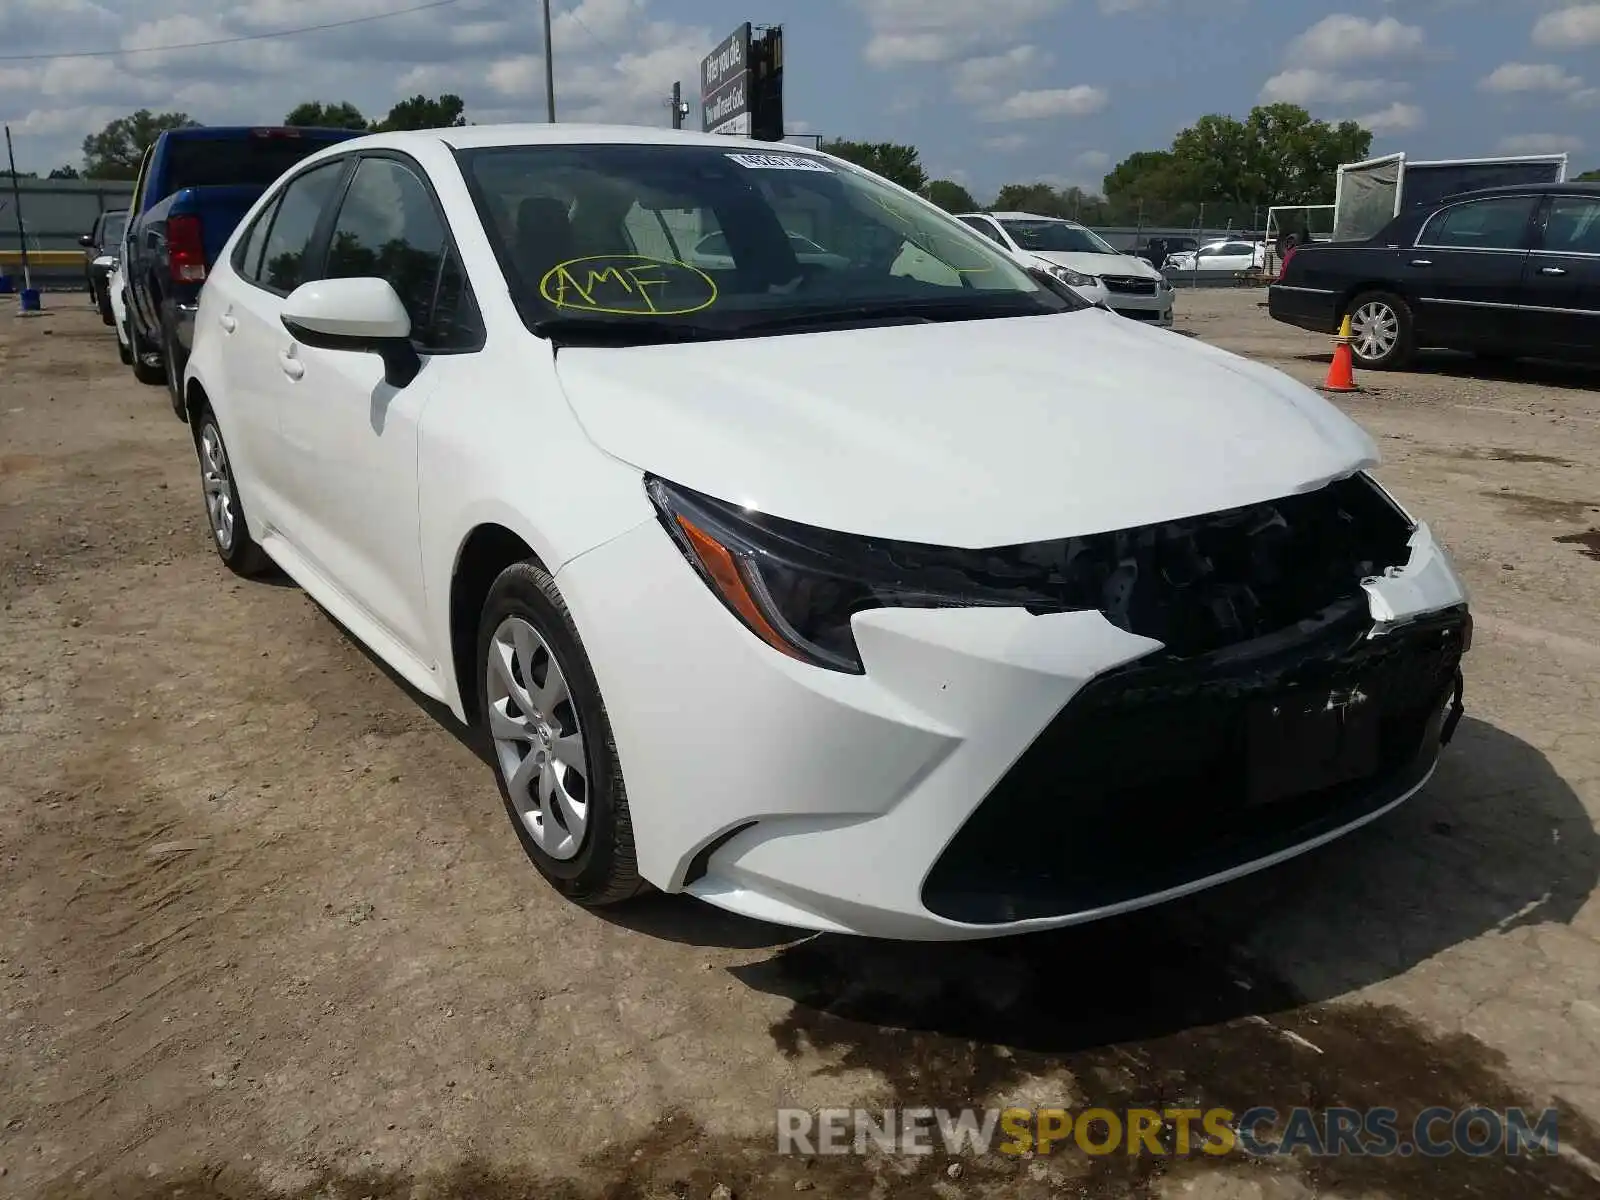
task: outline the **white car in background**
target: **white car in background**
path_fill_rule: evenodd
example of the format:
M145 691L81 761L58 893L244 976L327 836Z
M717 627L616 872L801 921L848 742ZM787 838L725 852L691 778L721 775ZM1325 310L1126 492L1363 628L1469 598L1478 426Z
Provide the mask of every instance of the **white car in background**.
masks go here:
M1188 251L1168 256L1164 267L1175 271L1207 273L1236 273L1265 269L1266 247L1264 243L1236 239L1230 240L1224 239L1203 244L1195 251Z
M124 290L125 284L121 260L108 276L107 292L112 315L112 323L116 331L119 358L123 365L131 365L133 361L133 353L127 329L127 314Z
M621 902L650 885L788 926L900 938L972 939L1088 921L1185 894L1278 862L1377 818L1422 787L1462 713L1460 661L1471 629L1463 590L1441 547L1371 479L1375 444L1328 400L1275 370L1098 310L913 194L829 156L763 142L666 130L544 124L388 133L342 142L300 162L253 206L219 255L202 294L183 393L216 552L242 575L277 564L399 676L477 731L523 849L558 893L586 906ZM731 271L679 262L665 219L738 232ZM802 262L783 230L803 214L844 267ZM341 803L382 809L382 785L358 779ZM375 671L350 686L388 687Z
M1145 260L1118 251L1097 234L1077 222L1022 212L963 213L958 218L1002 247L1026 265L1042 265L1094 304L1103 304L1122 315L1170 327L1173 320L1175 293L1166 279Z

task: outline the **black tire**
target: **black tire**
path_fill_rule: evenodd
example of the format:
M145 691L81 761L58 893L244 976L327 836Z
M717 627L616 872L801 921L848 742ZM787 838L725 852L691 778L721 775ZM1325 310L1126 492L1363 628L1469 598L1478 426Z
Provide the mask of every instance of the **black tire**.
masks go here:
M251 536L245 512L231 470L231 461L216 418L208 407L199 411L195 433L195 446L202 479L202 498L206 509L207 527L214 547L225 565L236 574L248 578L267 574L273 570L272 561ZM225 482L228 502L232 513L231 536L225 539L212 512L208 478L215 463L208 463L207 442L208 437L215 437L215 444L220 450L221 474Z
M638 874L630 817L621 768L607 713L587 655L565 604L550 575L534 563L524 562L507 567L492 585L482 611L476 640L479 734L494 763L495 775L508 815L525 852L546 880L564 897L586 907L597 908L624 902L649 889ZM564 723L574 715L583 734L586 775L583 799L587 807L587 824L575 855L564 860L553 857L538 845L523 822L490 730L490 655L496 632L508 618L519 618L533 627L567 682L571 712L558 705L550 720Z
M165 363L161 362L151 365L145 361L146 357L158 353L141 337L131 315L128 324L132 358L131 365L134 376L140 383L150 386L165 386L167 382L167 375Z
M187 360L182 357L171 329L163 330L163 342L162 353L165 381L169 396L175 415L181 420L187 420L186 409L183 392L183 371Z
M1395 322L1395 336L1392 344L1384 351L1377 353L1362 353L1359 336L1352 336L1352 353L1356 367L1371 370L1392 370L1401 369L1410 362L1415 353L1413 313L1403 298L1391 292L1369 291L1356 296L1346 308L1345 314L1352 318L1353 334L1360 335L1355 326L1357 316L1372 306L1387 310Z

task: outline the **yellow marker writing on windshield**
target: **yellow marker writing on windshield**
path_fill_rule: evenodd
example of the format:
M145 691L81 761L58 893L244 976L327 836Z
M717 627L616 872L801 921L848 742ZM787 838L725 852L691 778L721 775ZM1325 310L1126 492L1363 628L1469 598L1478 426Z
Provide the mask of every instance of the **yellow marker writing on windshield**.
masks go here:
M719 293L715 281L704 272L685 263L636 255L601 255L568 260L553 267L541 280L540 295L555 307L603 315L634 316L684 315L700 311L714 304ZM664 292L680 293L674 300L665 300Z

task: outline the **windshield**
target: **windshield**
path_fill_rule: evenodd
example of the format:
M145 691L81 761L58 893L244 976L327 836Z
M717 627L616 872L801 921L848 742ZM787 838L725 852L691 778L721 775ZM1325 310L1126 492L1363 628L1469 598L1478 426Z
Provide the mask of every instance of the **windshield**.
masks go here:
M1117 254L1116 250L1089 229L1058 220L1026 220L1008 219L1000 221L1006 231L1020 248L1030 251L1051 251L1105 254Z
M673 334L729 336L831 313L834 324L997 317L1069 311L1079 303L1036 280L1001 252L941 210L899 192L872 176L813 155L746 151L732 146L626 144L499 147L458 152L481 218L507 274L524 320L534 327L565 317L615 325L620 336L651 340Z

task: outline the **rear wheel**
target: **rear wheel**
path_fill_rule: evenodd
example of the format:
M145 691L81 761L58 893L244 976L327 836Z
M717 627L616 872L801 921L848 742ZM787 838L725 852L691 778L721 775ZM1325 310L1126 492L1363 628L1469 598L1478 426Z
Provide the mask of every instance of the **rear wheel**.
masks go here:
M149 344L140 334L130 315L128 324L131 352L131 365L135 378L141 383L152 386L159 386L167 384L167 373L159 350Z
M526 561L505 569L491 588L480 620L477 649L480 725L487 744L492 747L498 784L520 842L542 875L565 897L590 908L627 901L648 887L638 875L629 812L621 769L606 710L586 654L564 602L548 572Z
M1348 309L1351 325L1351 346L1356 364L1367 369L1383 370L1403 367L1414 354L1412 313L1404 300L1395 294L1383 292L1368 292L1357 296Z

